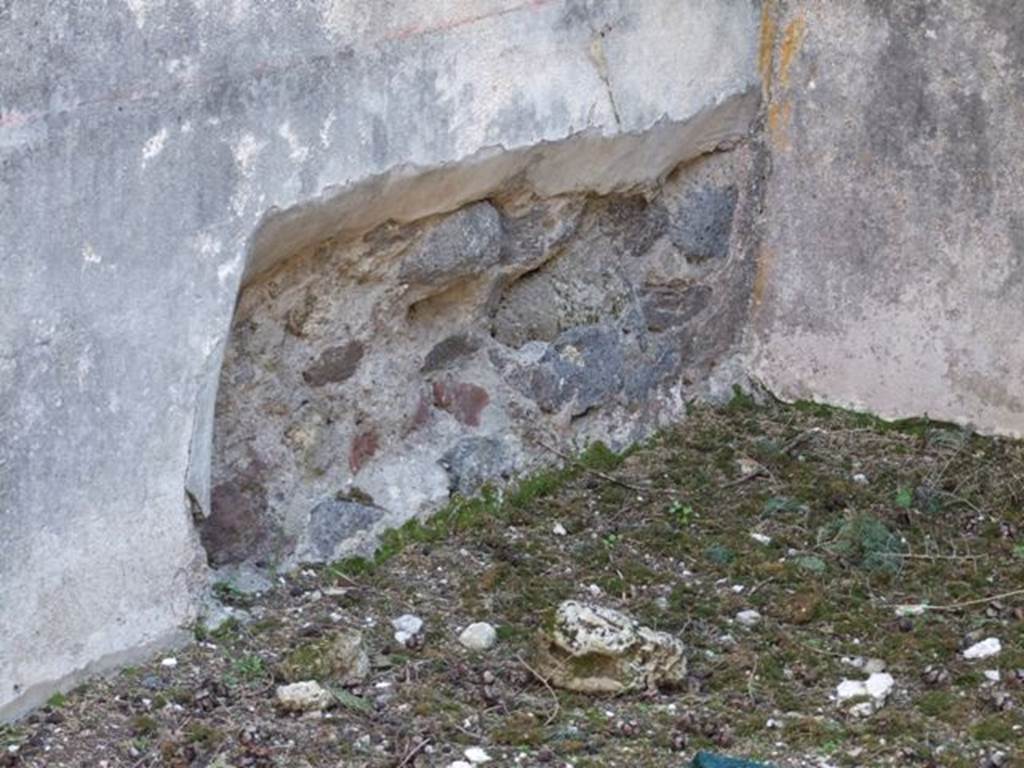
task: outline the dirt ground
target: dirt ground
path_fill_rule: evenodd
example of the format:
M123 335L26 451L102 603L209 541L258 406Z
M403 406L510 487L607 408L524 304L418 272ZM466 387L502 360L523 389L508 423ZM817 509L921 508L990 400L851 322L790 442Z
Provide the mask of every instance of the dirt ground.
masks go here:
M894 424L816 406L757 406L740 396L725 410L695 409L684 425L621 457L595 445L565 468L530 477L513 488L456 503L425 524L414 523L388 536L374 563L353 560L276 577L273 590L249 596L226 584L220 595L245 613L212 632L197 626L195 645L149 663L84 685L19 723L0 729L0 766L213 766L224 768L279 766L449 766L480 746L495 766L685 766L699 749L746 757L779 766L1018 766L1024 757L1024 445L922 421ZM679 689L599 697L553 690L531 670L537 634L560 601L571 598L615 608L684 640L690 675ZM365 682L343 688L317 653L338 628L361 628L373 667ZM275 707L275 686L296 665L336 692L336 706L323 713L284 715ZM863 680L883 668L894 684L886 700L835 700L842 680ZM497 626L499 641L490 651L469 652L458 643L459 630L477 620ZM391 621L404 613L423 618L426 633L408 648L395 642ZM1002 649L988 658L966 659L963 650L994 637Z

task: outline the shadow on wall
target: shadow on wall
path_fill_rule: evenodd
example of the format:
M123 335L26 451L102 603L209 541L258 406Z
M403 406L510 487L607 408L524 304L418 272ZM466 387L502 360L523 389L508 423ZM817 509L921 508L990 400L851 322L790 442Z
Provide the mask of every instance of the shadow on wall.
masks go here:
M216 402L210 515L200 530L212 566L291 564L370 553L381 530L441 506L453 493L469 494L543 462L536 443L567 446L599 438L620 448L683 416L686 400L698 394L714 367L729 355L745 322L751 281L750 148L743 147L682 166L658 191L610 195L496 196L407 224L385 223L359 236L339 236L305 248L247 285L239 299Z

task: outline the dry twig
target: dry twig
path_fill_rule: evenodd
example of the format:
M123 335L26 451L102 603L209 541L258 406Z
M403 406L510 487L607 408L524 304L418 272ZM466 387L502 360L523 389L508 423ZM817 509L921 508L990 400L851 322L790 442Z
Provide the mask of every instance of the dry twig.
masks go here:
M551 696L554 704L554 708L545 722L545 726L550 725L557 717L560 711L560 704L556 693L548 680L527 663L518 653L515 658L534 677L543 684Z

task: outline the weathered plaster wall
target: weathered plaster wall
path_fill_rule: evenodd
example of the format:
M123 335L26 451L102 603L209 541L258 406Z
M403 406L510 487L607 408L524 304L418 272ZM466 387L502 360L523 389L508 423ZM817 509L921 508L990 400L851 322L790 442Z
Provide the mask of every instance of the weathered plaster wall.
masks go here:
M284 257L331 236L354 237L389 220L414 221L514 187L547 197L573 192L611 193L662 179L677 163L743 137L755 107L757 12L754 0L529 0L430 0L279 2L272 0L108 0L41 4L32 0L0 2L0 253L4 288L0 309L0 698L0 718L17 714L80 674L174 640L193 615L205 568L193 521L208 513L214 399L232 312L243 274L255 279Z
M772 391L786 398L814 398L896 418L924 414L1010 435L1024 436L1024 343L1019 308L1024 300L1024 29L1024 4L1010 0L926 0L826 2L822 0L788 0L767 3L762 63L771 97L765 129L774 168L766 199L765 237L759 259L753 369Z

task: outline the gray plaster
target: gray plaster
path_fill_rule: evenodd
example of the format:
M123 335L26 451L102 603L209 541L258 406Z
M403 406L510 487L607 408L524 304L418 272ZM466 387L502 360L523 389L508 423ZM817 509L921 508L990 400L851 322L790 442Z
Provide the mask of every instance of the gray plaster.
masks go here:
M817 399L896 418L926 415L1009 435L1024 436L1024 344L1016 308L1023 299L1020 222L1024 192L1024 108L1021 85L1024 80L1024 5L990 0L825 3L788 0L778 6L779 18L767 129L773 169L768 188L753 337L753 371L773 392L787 399Z
M0 250L6 290L0 303L0 513L0 718L18 715L99 662L161 645L193 619L207 577L193 518L209 513L215 391L240 284L278 269L282 259L333 236L357 237L388 220L409 223L515 187L548 197L568 192L608 192L659 181L682 161L743 137L755 108L757 7L749 0L654 0L640 4L601 2L587 4L597 19L575 19L572 2L487 0L474 6L418 0L301 2L113 0L48 4L13 0L3 4L0 43ZM384 463L368 471L388 498L387 480L403 467ZM447 480L442 476L409 477L429 496Z

